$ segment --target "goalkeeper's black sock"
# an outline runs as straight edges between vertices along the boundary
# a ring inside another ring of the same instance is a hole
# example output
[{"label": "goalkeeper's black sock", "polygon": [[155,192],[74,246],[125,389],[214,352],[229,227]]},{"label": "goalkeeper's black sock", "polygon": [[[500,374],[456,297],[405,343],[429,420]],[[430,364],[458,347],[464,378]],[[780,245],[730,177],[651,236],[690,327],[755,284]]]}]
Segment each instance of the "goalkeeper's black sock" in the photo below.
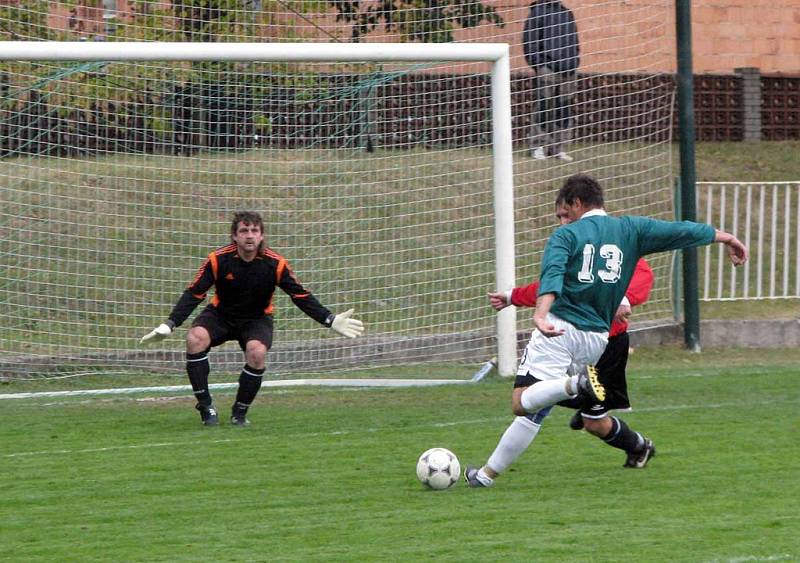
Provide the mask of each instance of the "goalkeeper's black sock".
[{"label": "goalkeeper's black sock", "polygon": [[210,368],[207,352],[202,352],[195,354],[186,353],[186,370],[195,396],[199,404],[209,407],[212,403],[212,398],[208,388],[208,379]]},{"label": "goalkeeper's black sock", "polygon": [[603,438],[606,443],[611,446],[625,451],[629,453],[640,452],[645,443],[644,438],[637,432],[631,430],[624,421],[615,417],[610,417],[613,425],[608,435]]},{"label": "goalkeeper's black sock", "polygon": [[243,415],[247,410],[254,400],[262,384],[262,378],[265,368],[259,369],[252,368],[251,366],[245,365],[240,374],[239,381],[239,385],[233,409],[234,414]]}]

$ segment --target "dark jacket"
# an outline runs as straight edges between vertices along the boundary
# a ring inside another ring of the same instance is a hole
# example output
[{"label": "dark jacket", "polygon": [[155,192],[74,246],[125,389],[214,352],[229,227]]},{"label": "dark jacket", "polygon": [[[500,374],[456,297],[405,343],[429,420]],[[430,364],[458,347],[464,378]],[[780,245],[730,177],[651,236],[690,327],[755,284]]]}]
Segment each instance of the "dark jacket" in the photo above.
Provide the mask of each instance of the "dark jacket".
[{"label": "dark jacket", "polygon": [[563,73],[575,73],[580,63],[580,49],[576,23],[572,12],[557,0],[540,0],[531,4],[529,15],[526,21],[523,33],[523,47],[526,60],[531,67],[547,66],[552,72]]}]

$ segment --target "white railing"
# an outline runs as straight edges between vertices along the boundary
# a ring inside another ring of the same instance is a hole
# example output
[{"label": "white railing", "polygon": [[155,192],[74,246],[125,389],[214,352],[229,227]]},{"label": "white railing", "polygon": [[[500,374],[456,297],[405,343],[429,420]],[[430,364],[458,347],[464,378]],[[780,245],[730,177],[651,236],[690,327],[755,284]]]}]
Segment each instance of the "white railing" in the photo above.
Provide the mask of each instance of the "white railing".
[{"label": "white railing", "polygon": [[750,249],[750,260],[741,268],[733,268],[726,259],[724,245],[712,245],[700,250],[700,300],[710,301],[800,298],[800,181],[792,182],[761,182],[745,183],[697,182],[697,219],[736,235]]}]

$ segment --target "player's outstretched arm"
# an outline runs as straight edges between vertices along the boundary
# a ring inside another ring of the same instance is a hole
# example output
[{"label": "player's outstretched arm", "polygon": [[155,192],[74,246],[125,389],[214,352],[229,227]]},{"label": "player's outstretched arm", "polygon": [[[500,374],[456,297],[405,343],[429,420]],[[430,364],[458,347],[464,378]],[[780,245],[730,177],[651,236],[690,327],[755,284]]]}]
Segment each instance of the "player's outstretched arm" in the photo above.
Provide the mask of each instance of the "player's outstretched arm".
[{"label": "player's outstretched arm", "polygon": [[331,329],[344,336],[351,339],[361,336],[364,331],[364,326],[361,320],[352,318],[351,317],[354,311],[352,308],[342,313],[335,315],[331,323]]},{"label": "player's outstretched arm", "polygon": [[499,311],[511,305],[527,307],[535,307],[536,304],[539,282],[534,282],[526,286],[520,287],[504,292],[492,292],[488,293],[489,300],[491,305],[494,309]]},{"label": "player's outstretched arm", "polygon": [[169,319],[141,338],[139,342],[140,344],[148,344],[158,342],[164,339],[171,334],[175,326],[174,322]]},{"label": "player's outstretched arm", "polygon": [[745,263],[748,258],[748,251],[745,245],[734,236],[732,234],[716,229],[715,242],[725,244],[728,255],[731,261],[734,266],[739,266]]},{"label": "player's outstretched arm", "polygon": [[489,292],[488,297],[491,305],[495,310],[499,311],[511,305],[510,301],[510,297],[508,295],[509,292]]}]

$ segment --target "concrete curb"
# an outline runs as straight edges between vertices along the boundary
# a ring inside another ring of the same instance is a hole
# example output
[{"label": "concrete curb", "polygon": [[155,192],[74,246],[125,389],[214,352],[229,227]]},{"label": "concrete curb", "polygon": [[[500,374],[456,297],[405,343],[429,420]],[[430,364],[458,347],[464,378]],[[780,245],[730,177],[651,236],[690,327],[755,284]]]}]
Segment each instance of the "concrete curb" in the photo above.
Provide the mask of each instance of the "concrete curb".
[{"label": "concrete curb", "polygon": [[[709,320],[701,321],[700,332],[701,345],[710,347],[778,348],[800,347],[800,319],[741,320]],[[649,328],[630,332],[631,346],[679,345],[683,343],[683,325],[672,326]]]}]

